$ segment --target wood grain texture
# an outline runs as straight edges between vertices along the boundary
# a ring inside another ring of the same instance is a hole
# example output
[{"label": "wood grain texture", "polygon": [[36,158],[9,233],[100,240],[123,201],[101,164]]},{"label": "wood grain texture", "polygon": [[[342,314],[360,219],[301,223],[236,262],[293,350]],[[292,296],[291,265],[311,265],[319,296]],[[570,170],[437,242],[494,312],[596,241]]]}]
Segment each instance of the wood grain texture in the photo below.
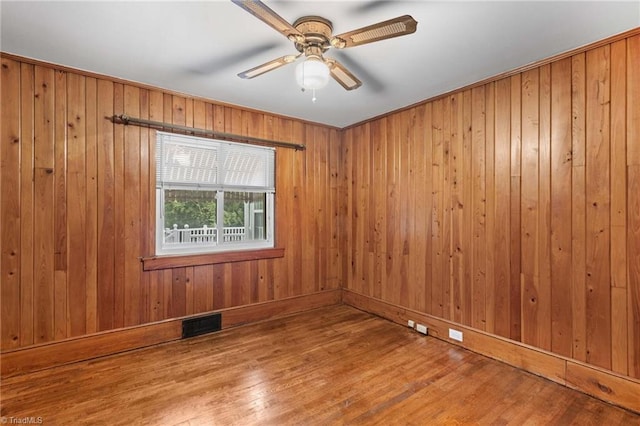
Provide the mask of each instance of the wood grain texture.
[{"label": "wood grain texture", "polygon": [[[517,367],[555,382],[581,391],[598,398],[640,413],[640,401],[637,397],[640,387],[640,380],[626,377],[530,346],[499,337],[429,315],[345,290],[343,296],[343,303],[385,318],[404,326],[409,319],[427,325],[429,335]],[[447,336],[449,327],[463,332],[464,342],[454,341]]]},{"label": "wood grain texture", "polygon": [[571,222],[572,209],[571,204],[572,151],[571,138],[571,59],[565,59],[551,65],[552,92],[551,107],[551,167],[552,171],[551,188],[551,221],[550,225],[551,245],[551,350],[561,355],[572,356],[572,331],[571,286],[567,285],[572,279],[571,266],[572,252],[571,227],[566,225]]},{"label": "wood grain texture", "polygon": [[21,245],[20,176],[20,158],[21,144],[30,141],[21,141],[20,120],[20,89],[20,63],[15,61],[3,59],[1,65],[1,82],[3,90],[3,96],[6,92],[7,100],[3,99],[0,114],[2,125],[0,136],[0,163],[2,167],[0,174],[0,218],[2,222],[2,227],[0,233],[1,255],[1,278],[2,282],[1,293],[3,307],[1,315],[2,347],[12,348],[20,346],[21,326],[21,302],[20,298],[21,286],[21,262],[20,249]]},{"label": "wood grain texture", "polygon": [[495,210],[488,215],[493,215],[495,223],[494,238],[495,245],[491,249],[495,260],[494,281],[494,334],[505,337],[510,337],[511,325],[511,300],[510,295],[511,263],[504,259],[509,259],[511,242],[510,228],[511,184],[511,175],[510,170],[511,154],[510,83],[509,79],[503,79],[496,82],[496,90],[494,112],[494,121],[491,125],[495,133],[495,153],[494,166],[495,188]]},{"label": "wood grain texture", "polygon": [[638,135],[640,131],[640,70],[635,65],[640,59],[640,36],[636,35],[627,40],[627,123],[626,128],[627,166],[627,269],[628,273],[627,292],[628,307],[627,311],[628,319],[628,363],[629,375],[633,377],[640,377],[640,139]]},{"label": "wood grain texture", "polygon": [[[376,299],[414,310],[419,306],[413,299],[423,293],[425,302],[420,312],[492,333],[589,364],[638,378],[638,261],[637,180],[638,110],[638,68],[638,35],[633,35],[518,73],[507,78],[460,91],[380,118],[345,129],[344,163],[349,165],[346,193],[353,194],[349,225],[354,271],[345,288],[370,297],[368,271],[376,271],[378,259],[384,259],[386,266],[373,280],[386,284]],[[428,170],[420,186],[416,178],[420,162],[412,159],[410,171],[406,172],[406,152],[422,156]],[[386,229],[386,246],[370,243],[368,232],[374,219],[374,229]],[[366,208],[387,199],[386,216]],[[384,140],[386,150],[368,149],[368,143]],[[418,226],[422,217],[428,218],[428,227]],[[412,229],[411,238],[404,238],[405,229]],[[406,280],[404,269],[408,263],[410,280]],[[424,264],[425,280],[419,279]],[[422,117],[419,126],[412,117]]]},{"label": "wood grain texture", "polygon": [[[148,324],[93,334],[11,350],[0,355],[1,365],[0,373],[3,380],[10,377],[72,363],[106,356],[180,339],[182,335],[182,321],[186,316],[178,319],[171,319]],[[341,300],[341,290],[330,290],[263,303],[217,310],[222,316],[222,328],[224,329],[257,322],[305,311],[339,304]],[[190,315],[191,318],[199,315]]]},{"label": "wood grain texture", "polygon": [[[7,380],[7,391],[3,393],[3,416],[24,417],[36,412],[45,423],[69,424],[79,420],[93,424],[333,424],[543,424],[633,424],[639,421],[638,415],[464,349],[430,337],[425,337],[383,319],[346,306],[338,306],[150,348],[97,361],[76,364]],[[126,402],[127,410],[117,410]]]},{"label": "wood grain texture", "polygon": [[540,300],[542,296],[540,292],[539,259],[538,247],[539,243],[538,223],[539,207],[539,155],[540,149],[539,120],[539,70],[535,69],[522,74],[522,119],[521,182],[521,204],[520,208],[521,228],[522,299],[521,303],[522,317],[522,342],[536,346],[540,345],[541,335],[544,331],[537,326],[542,314],[540,310]]},{"label": "wood grain texture", "polygon": [[68,74],[63,71],[54,71],[54,85],[52,89],[54,100],[53,132],[54,140],[54,192],[53,196],[54,202],[54,227],[53,231],[54,239],[54,298],[53,307],[54,321],[53,325],[55,341],[70,336],[71,328],[70,314],[72,309],[69,302],[69,266],[68,262],[69,246],[69,234],[68,229],[69,211],[64,207],[69,199],[67,190],[69,181],[67,160],[69,127],[67,119],[68,93]]},{"label": "wood grain texture", "polygon": [[612,402],[627,408],[636,412],[640,412],[640,398],[638,398],[640,382],[629,380],[626,378],[610,374],[598,369],[593,368],[574,362],[567,362],[566,377],[567,386],[574,388],[603,400]]},{"label": "wood grain texture", "polygon": [[[339,257],[339,237],[343,224],[338,213],[343,207],[340,196],[343,183],[337,165],[341,160],[341,134],[334,129],[142,87],[137,85],[44,65],[35,65],[3,57],[2,125],[2,314],[1,351],[144,324],[192,314],[315,293],[325,289],[338,289],[343,281],[344,262]],[[132,126],[115,125],[105,118],[122,113],[169,123],[232,131],[249,136],[294,140],[309,138],[307,151],[278,150],[276,239],[281,245],[264,255],[252,253],[174,258],[155,258],[155,131]],[[302,235],[312,235],[308,242],[300,239]],[[296,194],[297,201],[291,202],[291,194]]]},{"label": "wood grain texture", "polygon": [[586,211],[585,152],[586,148],[585,139],[586,104],[585,71],[585,54],[581,53],[571,58],[572,62],[571,102],[572,108],[572,152],[571,156],[572,172],[572,190],[571,194],[572,204],[572,219],[571,223],[572,241],[571,253],[572,257],[572,285],[571,289],[572,301],[572,356],[577,360],[586,361]]},{"label": "wood grain texture", "polygon": [[604,46],[586,53],[587,112],[586,119],[586,196],[586,286],[587,339],[586,343],[587,355],[587,362],[607,369],[611,369],[611,328],[610,215],[610,136],[609,115],[610,93],[609,46]]},{"label": "wood grain texture", "polygon": [[[640,189],[640,82],[640,37],[637,32],[526,70],[341,130],[64,69],[3,56],[2,117],[2,291],[3,303],[1,337],[2,351],[208,311],[293,297],[341,287],[387,302],[491,333],[634,378],[640,378]],[[188,257],[178,262],[153,260],[155,216],[154,131],[113,124],[103,118],[125,112],[144,118],[282,140],[306,139],[307,152],[277,150],[276,243],[286,250],[282,257],[222,260]]]},{"label": "wood grain texture", "polygon": [[54,70],[36,67],[34,75],[34,158],[33,162],[34,172],[34,203],[37,207],[34,216],[34,234],[39,236],[33,253],[34,259],[34,316],[33,320],[34,334],[34,343],[48,342],[55,339],[54,326],[54,292],[56,285],[54,278],[55,262],[55,238],[54,175],[55,171],[54,152],[54,116],[55,112],[54,89]]},{"label": "wood grain texture", "polygon": [[34,201],[34,181],[35,175],[33,166],[34,150],[34,124],[33,119],[34,101],[34,66],[26,64],[21,65],[21,97],[20,101],[21,111],[21,150],[20,215],[21,230],[20,251],[20,266],[21,286],[20,321],[21,325],[20,342],[21,346],[33,344],[34,340],[34,329],[33,325],[34,311],[34,246],[36,242],[34,231],[34,217],[36,207]]},{"label": "wood grain texture", "polygon": [[626,74],[627,44],[625,39],[611,45],[611,137],[610,141],[611,175],[611,205],[610,209],[611,237],[611,273],[612,351],[612,370],[622,374],[628,374],[628,331],[629,319],[627,307],[628,303],[627,284],[627,209],[626,186],[627,181],[626,156]]}]

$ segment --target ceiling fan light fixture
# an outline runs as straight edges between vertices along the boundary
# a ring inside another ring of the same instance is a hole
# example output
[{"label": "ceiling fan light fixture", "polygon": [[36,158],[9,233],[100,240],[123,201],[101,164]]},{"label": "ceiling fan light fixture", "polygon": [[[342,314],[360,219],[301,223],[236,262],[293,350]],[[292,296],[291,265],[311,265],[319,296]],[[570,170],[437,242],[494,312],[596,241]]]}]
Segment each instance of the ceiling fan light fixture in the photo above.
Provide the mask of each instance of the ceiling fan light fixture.
[{"label": "ceiling fan light fixture", "polygon": [[305,89],[313,90],[325,87],[328,83],[330,76],[330,72],[328,66],[320,58],[311,57],[296,66],[295,75],[298,85]]}]

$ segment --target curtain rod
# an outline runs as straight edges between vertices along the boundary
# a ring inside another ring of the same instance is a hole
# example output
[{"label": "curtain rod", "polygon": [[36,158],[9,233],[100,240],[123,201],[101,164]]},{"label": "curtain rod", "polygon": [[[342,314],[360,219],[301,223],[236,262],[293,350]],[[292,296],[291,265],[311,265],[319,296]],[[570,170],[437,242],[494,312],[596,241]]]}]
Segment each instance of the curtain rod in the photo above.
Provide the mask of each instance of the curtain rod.
[{"label": "curtain rod", "polygon": [[286,148],[298,150],[306,150],[306,145],[271,140],[238,135],[227,133],[172,124],[165,123],[149,120],[130,117],[124,114],[110,116],[112,117],[105,117],[110,120],[115,124],[134,125],[152,128],[159,130],[165,130],[184,133],[194,135],[204,136],[222,140],[269,146]]}]

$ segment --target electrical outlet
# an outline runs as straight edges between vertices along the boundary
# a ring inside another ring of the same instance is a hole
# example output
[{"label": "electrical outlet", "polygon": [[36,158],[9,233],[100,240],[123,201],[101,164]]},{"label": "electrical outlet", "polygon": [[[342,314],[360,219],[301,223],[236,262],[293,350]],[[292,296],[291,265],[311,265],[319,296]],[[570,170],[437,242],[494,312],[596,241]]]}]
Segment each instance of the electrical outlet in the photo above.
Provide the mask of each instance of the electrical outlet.
[{"label": "electrical outlet", "polygon": [[455,330],[453,329],[449,329],[449,338],[454,340],[462,342],[463,340],[463,333],[460,331]]},{"label": "electrical outlet", "polygon": [[413,328],[414,328],[415,324],[413,320],[408,320],[408,324],[407,322],[408,327]]},{"label": "electrical outlet", "polygon": [[421,324],[417,324],[416,329],[419,332],[423,334],[427,334],[427,328],[426,326]]}]

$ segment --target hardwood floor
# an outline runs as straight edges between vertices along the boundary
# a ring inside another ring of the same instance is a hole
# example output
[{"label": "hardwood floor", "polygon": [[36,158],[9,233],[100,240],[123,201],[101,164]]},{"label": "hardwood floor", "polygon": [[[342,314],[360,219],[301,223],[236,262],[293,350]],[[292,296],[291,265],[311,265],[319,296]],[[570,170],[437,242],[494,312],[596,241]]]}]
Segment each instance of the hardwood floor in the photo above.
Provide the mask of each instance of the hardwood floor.
[{"label": "hardwood floor", "polygon": [[9,424],[11,418],[40,417],[45,425],[89,424],[94,425],[224,425],[429,424],[566,424],[587,425],[640,424],[640,416],[495,361],[346,306],[336,306],[146,349],[7,379],[2,382],[2,415]]}]

